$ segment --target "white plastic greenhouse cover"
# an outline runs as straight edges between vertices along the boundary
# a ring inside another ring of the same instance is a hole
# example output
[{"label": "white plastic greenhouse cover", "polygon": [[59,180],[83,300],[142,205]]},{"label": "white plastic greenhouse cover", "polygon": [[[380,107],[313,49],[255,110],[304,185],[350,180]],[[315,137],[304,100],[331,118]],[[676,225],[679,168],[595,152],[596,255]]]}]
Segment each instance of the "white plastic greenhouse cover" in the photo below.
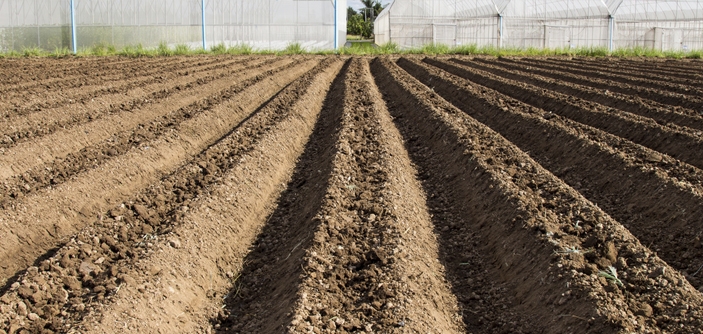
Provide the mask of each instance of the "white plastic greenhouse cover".
[{"label": "white plastic greenhouse cover", "polygon": [[395,0],[376,18],[374,30],[377,45],[392,42],[404,48],[417,47],[433,43],[453,46],[458,45],[474,44],[478,46],[556,48],[562,49],[588,47],[624,48],[643,47],[665,50],[682,50],[703,49],[703,0],[490,0]]},{"label": "white plastic greenhouse cover", "polygon": [[[172,45],[187,44],[194,48],[202,47],[204,36],[207,49],[222,42],[228,46],[246,44],[256,49],[282,49],[293,43],[299,43],[308,50],[330,49],[346,44],[346,16],[347,0],[73,0],[77,48],[88,47],[101,43],[118,47],[141,44],[145,47],[153,47],[162,42]],[[57,48],[72,48],[71,0],[0,0],[0,51],[20,50],[37,47],[51,51]]]}]

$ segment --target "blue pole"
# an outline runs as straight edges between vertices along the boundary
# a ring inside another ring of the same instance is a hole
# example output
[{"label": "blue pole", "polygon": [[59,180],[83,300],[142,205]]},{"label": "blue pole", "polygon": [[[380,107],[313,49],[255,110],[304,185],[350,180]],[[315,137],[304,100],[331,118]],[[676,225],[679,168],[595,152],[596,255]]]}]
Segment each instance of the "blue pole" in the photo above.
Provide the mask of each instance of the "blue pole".
[{"label": "blue pole", "polygon": [[609,38],[608,47],[610,52],[612,53],[613,52],[613,48],[614,28],[614,23],[615,17],[612,15],[610,15],[609,20]]},{"label": "blue pole", "polygon": [[334,3],[334,49],[337,50],[338,48],[338,27],[337,8],[337,0],[335,0]]},{"label": "blue pole", "polygon": [[501,14],[499,14],[499,43],[498,48],[501,49],[503,45],[503,37],[504,39],[503,30],[503,18]]},{"label": "blue pole", "polygon": [[70,11],[71,17],[72,37],[72,46],[73,54],[77,54],[77,47],[76,30],[75,17],[75,13],[74,0],[70,0]]},{"label": "blue pole", "polygon": [[205,0],[201,0],[201,8],[202,16],[201,20],[202,22],[201,26],[202,32],[202,46],[203,50],[207,50],[206,44],[206,40],[205,21]]}]

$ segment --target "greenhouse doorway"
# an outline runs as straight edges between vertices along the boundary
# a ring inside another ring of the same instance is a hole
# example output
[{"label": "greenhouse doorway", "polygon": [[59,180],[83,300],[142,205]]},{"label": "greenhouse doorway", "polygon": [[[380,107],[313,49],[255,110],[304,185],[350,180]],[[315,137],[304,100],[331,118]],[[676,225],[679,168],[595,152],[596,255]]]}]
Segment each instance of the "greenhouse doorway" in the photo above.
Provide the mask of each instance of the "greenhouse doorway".
[{"label": "greenhouse doorway", "polygon": [[681,50],[683,43],[683,31],[679,29],[675,29],[656,27],[645,33],[645,47],[660,51],[667,50]]},{"label": "greenhouse doorway", "polygon": [[456,46],[457,44],[456,40],[457,28],[456,24],[433,24],[433,44],[440,44],[450,46]]},{"label": "greenhouse doorway", "polygon": [[553,49],[570,49],[570,28],[565,26],[549,26],[545,25],[544,32],[544,48]]}]

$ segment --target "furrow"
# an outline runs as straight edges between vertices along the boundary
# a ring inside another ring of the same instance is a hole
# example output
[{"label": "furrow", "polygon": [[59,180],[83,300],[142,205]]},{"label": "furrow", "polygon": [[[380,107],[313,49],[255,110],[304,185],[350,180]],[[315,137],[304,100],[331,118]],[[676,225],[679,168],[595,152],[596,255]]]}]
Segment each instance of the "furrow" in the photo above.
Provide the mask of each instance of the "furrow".
[{"label": "furrow", "polygon": [[648,62],[655,64],[657,68],[671,69],[683,71],[690,73],[697,73],[703,75],[703,70],[701,67],[703,64],[700,60],[691,60],[669,59],[651,59],[653,58],[646,59],[626,58],[620,59],[625,63],[634,64],[638,64]]},{"label": "furrow", "polygon": [[[141,60],[137,59],[128,62],[117,64],[110,64],[94,63],[94,66],[85,66],[79,69],[78,73],[70,73],[77,71],[62,70],[60,66],[44,68],[33,68],[33,77],[20,77],[16,83],[4,89],[0,88],[0,92],[4,93],[5,97],[12,97],[26,93],[39,94],[52,92],[58,90],[85,86],[89,89],[91,84],[102,82],[101,78],[113,80],[125,79],[138,73],[154,67],[164,66],[168,66],[174,63],[188,63],[193,62],[193,59],[174,58],[159,61],[158,59]],[[61,77],[52,77],[45,79],[41,78],[41,74],[46,72],[63,73]]]},{"label": "furrow", "polygon": [[[252,61],[241,61],[236,60],[205,66],[200,66],[193,68],[187,68],[182,73],[166,67],[160,69],[158,73],[164,75],[143,77],[135,80],[129,80],[124,84],[104,85],[96,91],[86,91],[83,87],[74,92],[60,90],[61,99],[49,106],[33,106],[23,111],[18,111],[11,117],[7,117],[0,124],[0,135],[3,139],[0,147],[8,148],[22,142],[53,133],[57,130],[92,121],[109,114],[134,110],[159,101],[177,93],[183,88],[206,84],[212,81],[230,74],[234,71],[249,65]],[[52,100],[51,96],[42,95],[42,99]]]},{"label": "furrow", "polygon": [[[396,124],[400,129],[411,157],[417,166],[424,190],[428,195],[427,202],[439,241],[440,260],[447,270],[446,276],[453,292],[458,300],[464,324],[468,333],[522,333],[545,332],[546,327],[532,321],[531,316],[518,308],[519,301],[514,295],[509,283],[495,278],[505,276],[496,271],[491,251],[479,248],[483,242],[471,225],[475,219],[494,219],[495,223],[502,218],[497,211],[494,218],[483,216],[486,212],[468,212],[472,199],[457,189],[467,185],[467,179],[474,176],[461,176],[460,164],[455,165],[453,160],[446,160],[446,150],[426,145],[424,141],[438,139],[430,130],[434,125],[426,123],[432,112],[432,103],[425,101],[418,103],[417,99],[424,99],[426,88],[419,86],[386,58],[372,62],[372,71]],[[445,145],[458,144],[446,138],[440,138]],[[416,126],[421,122],[427,126]]]},{"label": "furrow", "polygon": [[574,58],[573,61],[589,65],[606,66],[610,68],[628,69],[634,71],[645,71],[669,77],[673,76],[681,78],[685,78],[699,81],[703,81],[703,75],[690,70],[691,69],[685,70],[674,67],[667,67],[665,62],[653,60],[637,61],[630,61],[625,59],[613,58],[596,58],[592,59],[588,58]]},{"label": "furrow", "polygon": [[679,129],[675,125],[663,126],[650,119],[615,109],[604,107],[596,103],[585,101],[579,98],[541,89],[534,86],[499,77],[483,71],[460,65],[426,58],[425,62],[488,88],[492,89],[536,107],[574,120],[581,123],[603,130],[686,162],[699,168],[703,168],[703,156],[696,153],[703,150],[703,140],[700,136],[692,134],[684,129]]},{"label": "furrow", "polygon": [[628,69],[621,66],[610,66],[607,64],[591,64],[570,60],[572,59],[551,59],[549,58],[544,60],[544,63],[548,63],[591,72],[592,73],[601,73],[618,78],[629,78],[633,80],[640,80],[644,79],[646,83],[657,84],[675,84],[679,86],[687,87],[693,91],[700,91],[703,86],[703,82],[700,80],[684,78],[679,76],[668,73],[661,75],[655,71],[638,69]]},{"label": "furrow", "polygon": [[[256,75],[261,70],[267,68],[260,65],[233,71],[230,73],[239,75],[239,81],[234,85],[198,101],[149,120],[130,129],[115,133],[110,138],[94,143],[79,150],[68,154],[64,157],[25,171],[10,178],[0,185],[0,207],[6,208],[12,205],[12,200],[25,196],[45,187],[58,185],[84,171],[98,166],[105,161],[122,154],[135,147],[142,146],[148,146],[148,141],[158,137],[174,129],[182,122],[197,115],[244,87],[260,81],[263,77]],[[277,71],[285,68],[281,67]]]},{"label": "furrow", "polygon": [[[342,124],[338,137],[323,200],[319,208],[312,208],[295,225],[309,225],[277,253],[291,252],[282,261],[297,274],[289,276],[276,263],[260,274],[251,267],[240,279],[242,285],[241,296],[232,298],[233,307],[227,317],[233,321],[224,330],[235,332],[280,332],[287,328],[288,332],[329,331],[429,332],[456,333],[462,330],[457,321],[456,302],[443,279],[441,266],[437,260],[437,247],[422,193],[398,134],[392,124],[370,75],[366,60],[356,57],[348,70],[344,83]],[[274,303],[281,301],[281,305],[273,315],[265,311],[266,303],[255,296],[262,296]],[[259,244],[264,249],[265,244],[279,237],[276,233],[263,236]]]},{"label": "furrow", "polygon": [[[680,271],[694,287],[703,288],[703,281],[696,272],[703,264],[703,252],[700,232],[703,222],[703,172],[696,168],[604,132],[561,117],[548,117],[549,113],[532,107],[502,94],[483,90],[478,86],[457,77],[444,76],[438,71],[403,62],[403,66],[418,74],[421,81],[434,84],[437,92],[460,109],[508,139],[555,175],[577,190],[622,224],[643,243],[647,245],[670,265]],[[663,234],[671,237],[662,238]]]},{"label": "furrow", "polygon": [[[266,219],[266,223],[258,235],[247,237],[253,241],[251,251],[241,253],[243,257],[236,264],[231,272],[232,279],[228,291],[224,291],[224,308],[212,319],[213,327],[220,332],[234,332],[239,329],[251,332],[284,331],[286,323],[291,321],[291,312],[302,277],[301,257],[312,241],[312,233],[320,225],[320,220],[314,218],[323,203],[332,170],[344,107],[345,82],[350,61],[346,61],[339,74],[331,84],[323,103],[320,114],[310,138],[285,189],[276,203],[273,211]],[[277,305],[273,309],[270,305]]]},{"label": "furrow", "polygon": [[[148,104],[142,109],[136,108],[129,112],[122,112],[108,115],[94,121],[56,132],[33,141],[24,142],[8,149],[0,149],[0,180],[5,180],[66,157],[70,154],[77,152],[98,142],[104,141],[121,132],[135,128],[140,124],[146,123],[209,97],[238,84],[224,72],[221,77],[203,85],[196,86],[185,84],[181,87],[165,93],[172,96],[155,104]],[[237,80],[244,80],[254,77],[261,71],[266,71],[283,66],[290,65],[293,59],[280,59],[268,61],[248,69],[237,74]]]},{"label": "furrow", "polygon": [[697,96],[693,96],[655,89],[614,81],[607,78],[603,79],[596,78],[588,74],[579,74],[572,71],[568,68],[546,65],[539,63],[531,62],[523,58],[518,59],[501,59],[501,61],[512,62],[517,63],[529,68],[534,67],[550,70],[562,74],[560,79],[597,88],[629,95],[637,96],[643,99],[653,100],[660,103],[692,109],[697,111],[703,109],[703,99]]},{"label": "furrow", "polygon": [[[8,260],[0,265],[1,280],[5,281],[19,270],[25,268],[40,256],[59,244],[63,239],[89,224],[102,212],[116,203],[127,199],[136,192],[174,170],[186,160],[197,154],[227,133],[273,95],[316,64],[318,60],[310,59],[299,62],[292,62],[282,71],[271,70],[259,74],[260,80],[236,90],[229,96],[204,112],[180,124],[177,128],[150,142],[146,145],[133,148],[121,156],[112,159],[58,186],[41,190],[14,203],[11,210],[4,210],[0,216],[0,237],[3,241],[0,250],[0,257]],[[183,192],[174,189],[176,196]]]},{"label": "furrow", "polygon": [[[299,77],[237,126],[226,136],[173,173],[139,195],[132,202],[111,209],[109,218],[83,231],[53,257],[24,276],[32,283],[42,279],[48,281],[51,287],[75,297],[48,303],[51,308],[66,309],[73,311],[68,317],[56,312],[44,314],[41,321],[27,322],[30,328],[44,327],[101,333],[117,331],[124,325],[134,332],[205,332],[209,326],[208,319],[219,311],[222,302],[221,294],[229,286],[230,278],[226,275],[239,264],[279,194],[310,134],[327,88],[341,66],[341,61],[328,59]],[[23,298],[20,293],[24,283],[10,293],[13,300],[23,301],[34,311],[39,305]],[[57,278],[74,282],[76,287],[66,287]],[[79,252],[88,247],[98,251],[86,254]],[[90,274],[84,274],[86,263],[91,265]]]},{"label": "furrow", "polygon": [[[646,248],[621,225],[546,170],[507,140],[438,96],[458,96],[445,93],[438,76],[431,82],[423,72],[424,66],[402,59],[403,67],[429,86],[424,86],[391,64],[384,65],[407,92],[406,96],[412,106],[393,116],[410,128],[407,136],[417,136],[414,140],[418,152],[414,160],[419,165],[425,165],[440,185],[445,183],[446,197],[468,222],[449,230],[455,247],[468,247],[460,241],[476,237],[474,245],[487,260],[487,274],[494,280],[504,284],[508,294],[517,300],[513,307],[528,318],[531,324],[541,326],[536,332],[554,333],[635,332],[696,332],[701,326],[701,295],[676,271]],[[645,316],[654,306],[658,317]],[[476,94],[481,94],[486,88],[476,87]],[[464,268],[466,275],[472,275],[471,268]]]},{"label": "furrow", "polygon": [[[119,57],[86,57],[68,59],[66,58],[59,59],[45,58],[29,59],[31,58],[17,59],[5,59],[0,66],[4,73],[8,73],[10,76],[8,80],[0,83],[0,91],[5,92],[5,89],[15,90],[17,85],[22,85],[28,81],[32,81],[31,85],[46,80],[62,80],[68,75],[74,74],[73,72],[84,75],[86,71],[92,69],[90,66],[101,68],[106,66],[115,67],[127,65],[136,61],[143,62],[143,59],[127,59]],[[157,62],[159,59],[151,59],[147,60]]]},{"label": "furrow", "polygon": [[[34,113],[69,103],[69,101],[89,101],[91,97],[95,97],[122,89],[134,87],[164,80],[190,70],[199,70],[213,64],[222,62],[216,59],[205,61],[195,58],[188,58],[184,60],[167,59],[160,63],[142,65],[138,63],[126,64],[115,69],[108,69],[101,72],[100,68],[86,69],[82,75],[68,78],[60,82],[51,84],[39,82],[36,87],[28,87],[12,93],[6,93],[0,106],[9,112],[6,118]],[[111,72],[122,72],[116,74]]]},{"label": "furrow", "polygon": [[[556,79],[550,79],[549,75],[542,76],[543,71],[534,69],[526,70],[521,66],[509,63],[493,61],[481,58],[477,58],[472,61],[452,59],[452,61],[497,75],[505,78],[530,84],[538,87],[587,100],[628,112],[650,118],[661,124],[673,123],[683,127],[687,127],[698,130],[703,130],[703,117],[689,109],[684,112],[676,111],[681,107],[673,108],[651,101],[615,92],[605,91],[591,87],[572,83]],[[700,136],[700,131],[693,130],[693,133],[699,132]]]},{"label": "furrow", "polygon": [[289,327],[289,331],[302,332],[310,325],[323,329],[334,329],[338,326],[347,331],[414,332],[429,332],[456,333],[462,330],[457,321],[458,309],[443,274],[444,269],[438,260],[438,247],[421,187],[415,177],[416,173],[402,144],[402,139],[394,125],[370,73],[368,61],[356,58],[349,69],[342,126],[326,201],[317,217],[323,220],[313,236],[313,242],[302,260],[305,274]]},{"label": "furrow", "polygon": [[633,77],[629,75],[623,75],[609,71],[603,71],[596,69],[590,69],[584,68],[575,64],[569,64],[562,62],[554,62],[548,59],[541,59],[537,60],[528,58],[522,58],[531,63],[569,72],[575,74],[584,75],[593,78],[597,78],[630,85],[658,90],[668,91],[674,93],[696,97],[701,96],[701,90],[695,87],[689,85],[685,85],[669,82],[663,82],[651,79],[644,79]]}]

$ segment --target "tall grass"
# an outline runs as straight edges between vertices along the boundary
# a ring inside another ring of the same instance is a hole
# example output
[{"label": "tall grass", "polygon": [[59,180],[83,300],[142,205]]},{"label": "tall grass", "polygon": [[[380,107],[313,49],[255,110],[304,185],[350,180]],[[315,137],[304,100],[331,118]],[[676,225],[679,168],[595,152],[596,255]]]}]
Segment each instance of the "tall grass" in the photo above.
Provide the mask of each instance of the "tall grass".
[{"label": "tall grass", "polygon": [[157,48],[157,54],[160,56],[171,56],[174,54],[173,50],[170,49],[166,42],[161,42]]},{"label": "tall grass", "polygon": [[283,55],[295,55],[304,54],[308,53],[301,45],[300,43],[291,43],[283,50],[278,53],[278,54]]},{"label": "tall grass", "polygon": [[148,50],[143,47],[142,44],[138,44],[135,46],[126,46],[116,54],[119,55],[129,57],[135,57],[133,58],[140,57],[153,56],[157,53],[153,50]]},{"label": "tall grass", "polygon": [[65,47],[61,47],[63,48],[56,47],[52,53],[50,55],[51,57],[60,58],[66,57],[72,55],[72,51],[69,48]]},{"label": "tall grass", "polygon": [[89,54],[95,56],[102,56],[113,55],[116,53],[116,49],[114,46],[103,43],[100,43],[95,45],[90,48]]},{"label": "tall grass", "polygon": [[38,57],[43,56],[47,53],[45,51],[37,47],[32,47],[34,48],[27,48],[23,49],[22,54],[25,57]]},{"label": "tall grass", "polygon": [[213,46],[210,51],[213,54],[219,55],[228,53],[227,52],[227,48],[225,44],[224,43],[220,43],[220,44]]},{"label": "tall grass", "polygon": [[177,44],[175,48],[173,54],[176,55],[187,55],[192,54],[194,50],[191,50],[190,46],[186,44]]},{"label": "tall grass", "polygon": [[[172,48],[165,42],[162,42],[155,48],[145,48],[140,44],[126,46],[118,51],[114,46],[103,43],[79,50],[77,56],[111,56],[142,57],[209,54],[249,55],[254,54],[287,55],[314,54],[319,55],[399,55],[408,54],[431,55],[482,55],[499,57],[512,56],[520,56],[524,57],[537,56],[628,57],[641,57],[687,59],[703,59],[703,50],[683,51],[657,51],[652,49],[640,47],[617,49],[612,52],[602,47],[562,49],[521,48],[486,46],[480,46],[473,44],[455,46],[451,47],[443,44],[430,44],[415,48],[401,49],[397,44],[391,43],[380,45],[368,43],[353,43],[349,46],[334,50],[308,51],[299,43],[291,43],[285,49],[277,51],[269,50],[256,50],[246,44],[239,44],[228,47],[223,43],[214,46],[209,50],[203,50],[199,48],[192,48],[187,44],[179,44]],[[73,54],[67,47],[57,48],[52,52],[35,47],[23,49],[22,52],[12,51],[0,53],[0,58],[17,57],[64,57]]]}]

